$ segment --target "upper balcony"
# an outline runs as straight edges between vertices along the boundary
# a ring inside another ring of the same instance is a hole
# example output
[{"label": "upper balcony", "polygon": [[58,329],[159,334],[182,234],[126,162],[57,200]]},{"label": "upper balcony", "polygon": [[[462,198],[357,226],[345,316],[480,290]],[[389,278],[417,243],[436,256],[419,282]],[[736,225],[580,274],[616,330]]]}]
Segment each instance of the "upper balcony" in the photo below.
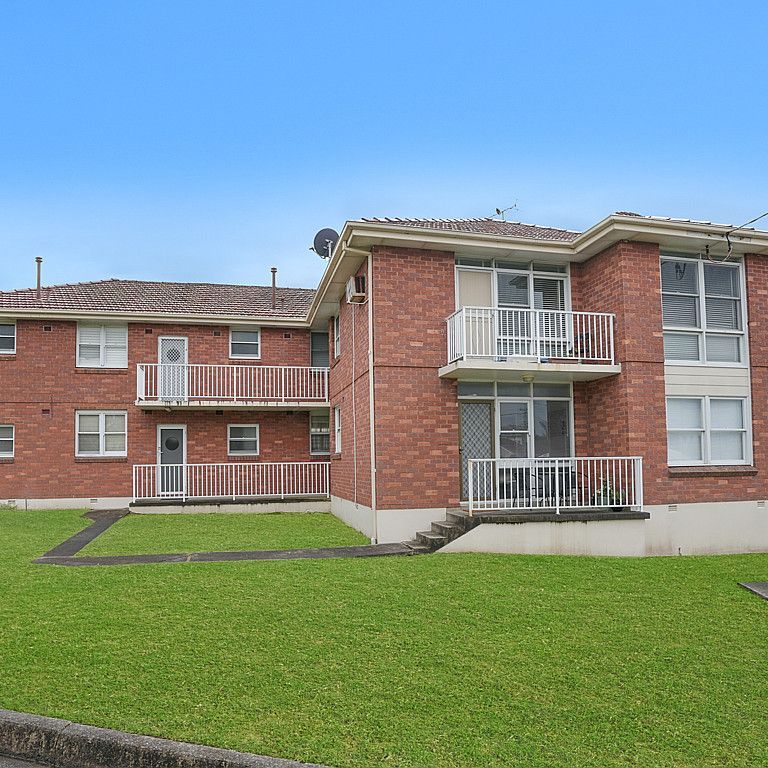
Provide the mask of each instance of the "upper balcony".
[{"label": "upper balcony", "polygon": [[328,406],[328,368],[289,366],[154,364],[137,365],[137,405],[143,408],[183,409],[207,409],[236,408],[297,410]]},{"label": "upper balcony", "polygon": [[479,307],[462,307],[447,319],[448,361],[438,372],[441,377],[457,379],[516,380],[526,374],[536,375],[538,380],[561,381],[589,381],[621,373],[621,366],[616,362],[614,348],[614,315],[606,313]]}]

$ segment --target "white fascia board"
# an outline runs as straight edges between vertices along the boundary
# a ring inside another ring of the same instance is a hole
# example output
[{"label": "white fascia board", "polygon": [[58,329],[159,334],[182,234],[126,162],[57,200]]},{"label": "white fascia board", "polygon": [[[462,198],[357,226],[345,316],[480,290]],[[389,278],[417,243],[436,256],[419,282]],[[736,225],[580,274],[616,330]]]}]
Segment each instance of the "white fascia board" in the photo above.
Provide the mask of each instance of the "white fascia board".
[{"label": "white fascia board", "polygon": [[3,307],[0,311],[0,318],[15,319],[31,319],[76,321],[81,320],[101,320],[110,322],[179,324],[198,325],[223,325],[307,328],[308,324],[306,318],[276,318],[272,317],[262,318],[257,317],[197,315],[151,313],[123,313],[100,311],[41,309],[30,308],[16,309]]},{"label": "white fascia board", "polygon": [[760,230],[734,230],[732,226],[693,221],[654,219],[613,215],[604,219],[580,235],[574,242],[574,249],[580,261],[590,257],[620,240],[634,240],[659,243],[662,247],[699,248],[705,245],[720,245],[723,252],[727,246],[726,233],[730,233],[730,239],[734,251],[740,253],[768,253],[768,232]]},{"label": "white fascia board", "polygon": [[533,259],[544,256],[574,262],[585,261],[620,240],[635,240],[659,243],[663,247],[700,248],[707,244],[726,246],[725,234],[729,232],[734,252],[768,254],[768,232],[761,230],[733,230],[733,226],[702,222],[616,215],[612,214],[586,230],[572,241],[548,240],[449,231],[373,222],[347,221],[315,295],[308,317],[310,325],[332,314],[349,276],[357,270],[364,254],[377,245],[389,245],[417,249],[444,250],[462,254],[501,258],[527,256]]}]

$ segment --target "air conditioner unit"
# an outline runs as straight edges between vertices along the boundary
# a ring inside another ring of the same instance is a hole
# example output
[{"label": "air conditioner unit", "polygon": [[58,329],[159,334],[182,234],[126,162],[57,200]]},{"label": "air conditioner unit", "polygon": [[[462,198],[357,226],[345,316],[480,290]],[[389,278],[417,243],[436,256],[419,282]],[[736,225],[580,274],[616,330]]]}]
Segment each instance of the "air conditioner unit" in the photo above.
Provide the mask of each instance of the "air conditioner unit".
[{"label": "air conditioner unit", "polygon": [[364,275],[351,276],[346,285],[346,299],[348,303],[363,303],[366,298],[366,279]]}]

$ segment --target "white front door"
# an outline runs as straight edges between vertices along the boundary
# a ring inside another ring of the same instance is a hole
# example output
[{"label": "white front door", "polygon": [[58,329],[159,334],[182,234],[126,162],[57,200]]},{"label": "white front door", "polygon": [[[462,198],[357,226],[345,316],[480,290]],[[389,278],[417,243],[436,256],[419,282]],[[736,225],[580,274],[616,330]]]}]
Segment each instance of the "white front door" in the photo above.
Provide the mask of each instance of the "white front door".
[{"label": "white front door", "polygon": [[158,379],[158,392],[160,400],[176,401],[185,400],[187,396],[187,357],[188,339],[184,337],[163,336],[158,338],[158,360],[159,364]]}]

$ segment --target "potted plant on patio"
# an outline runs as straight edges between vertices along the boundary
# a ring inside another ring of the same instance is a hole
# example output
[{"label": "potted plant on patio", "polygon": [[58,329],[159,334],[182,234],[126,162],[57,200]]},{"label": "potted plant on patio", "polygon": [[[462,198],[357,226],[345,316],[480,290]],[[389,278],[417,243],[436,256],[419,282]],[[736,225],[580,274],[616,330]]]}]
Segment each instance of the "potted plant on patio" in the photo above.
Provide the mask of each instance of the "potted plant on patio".
[{"label": "potted plant on patio", "polygon": [[622,490],[614,488],[608,480],[604,480],[601,486],[596,492],[594,498],[595,505],[601,507],[609,507],[616,512],[626,506],[626,498],[625,494]]}]

